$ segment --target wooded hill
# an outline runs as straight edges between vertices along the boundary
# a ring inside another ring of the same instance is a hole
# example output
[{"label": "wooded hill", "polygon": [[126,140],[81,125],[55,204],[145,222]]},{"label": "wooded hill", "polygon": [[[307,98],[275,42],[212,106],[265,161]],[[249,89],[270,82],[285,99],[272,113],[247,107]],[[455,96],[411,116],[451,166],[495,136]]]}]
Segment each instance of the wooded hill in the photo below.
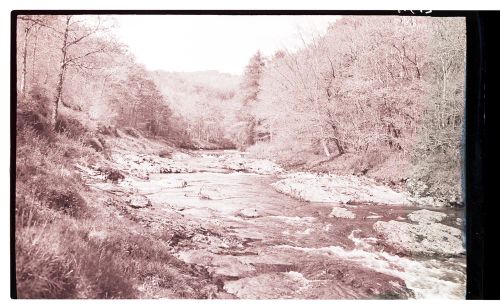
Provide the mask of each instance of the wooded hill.
[{"label": "wooded hill", "polygon": [[[460,18],[400,17],[346,17],[332,24],[325,35],[315,37],[300,50],[292,52],[285,50],[276,52],[272,58],[264,59],[259,53],[251,60],[244,76],[247,88],[242,88],[248,139],[245,143],[251,145],[258,141],[250,150],[262,157],[271,158],[290,165],[308,163],[312,160],[332,165],[320,167],[315,170],[329,170],[368,175],[395,184],[402,183],[412,191],[424,195],[440,197],[449,202],[460,202],[460,190],[462,135],[464,107],[465,53],[465,20]],[[323,159],[313,155],[324,155]]]},{"label": "wooded hill", "polygon": [[238,102],[236,98],[236,94],[238,90],[241,77],[216,71],[184,72],[176,72],[154,71],[152,76],[155,83],[164,97],[168,102],[173,111],[185,119],[186,123],[186,129],[190,137],[191,141],[199,147],[210,148],[234,148],[234,144],[230,140],[227,135],[230,128],[234,123],[233,115],[237,110]]}]

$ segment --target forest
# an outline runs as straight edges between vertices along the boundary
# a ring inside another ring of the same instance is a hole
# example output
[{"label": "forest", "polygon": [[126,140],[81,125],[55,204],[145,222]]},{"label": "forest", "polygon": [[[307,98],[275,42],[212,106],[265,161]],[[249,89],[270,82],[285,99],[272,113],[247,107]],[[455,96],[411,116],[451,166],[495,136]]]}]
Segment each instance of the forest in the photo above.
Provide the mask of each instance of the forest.
[{"label": "forest", "polygon": [[[114,141],[131,138],[159,143],[165,147],[156,149],[160,155],[180,151],[238,150],[254,158],[270,160],[284,168],[319,173],[365,176],[383,184],[424,197],[431,197],[447,206],[463,206],[461,188],[464,112],[465,48],[465,20],[456,18],[372,16],[344,16],[330,25],[326,33],[304,38],[302,46],[296,50],[283,49],[268,57],[257,49],[240,76],[213,71],[188,72],[149,70],[113,35],[113,19],[106,16],[56,15],[22,15],[17,17],[17,56],[16,189],[16,268],[18,289],[24,298],[132,298],[144,292],[136,289],[137,283],[158,273],[171,297],[206,298],[211,294],[201,288],[207,283],[198,279],[201,275],[185,266],[154,241],[164,235],[131,235],[115,223],[117,233],[110,243],[88,242],[93,227],[111,216],[102,211],[96,212],[89,203],[95,199],[85,187],[82,178],[74,169],[75,159],[90,163],[110,159]],[[121,246],[131,241],[140,246],[133,256],[123,254]],[[53,245],[55,241],[67,250],[63,255]],[[158,262],[166,260],[172,263],[167,268]]]}]

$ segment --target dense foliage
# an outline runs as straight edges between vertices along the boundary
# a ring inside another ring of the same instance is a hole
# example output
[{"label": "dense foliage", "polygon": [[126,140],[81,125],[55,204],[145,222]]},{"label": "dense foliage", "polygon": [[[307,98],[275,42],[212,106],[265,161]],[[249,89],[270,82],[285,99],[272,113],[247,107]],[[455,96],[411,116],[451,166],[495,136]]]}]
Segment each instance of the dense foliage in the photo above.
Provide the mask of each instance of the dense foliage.
[{"label": "dense foliage", "polygon": [[306,151],[324,154],[328,157],[336,157],[346,154],[368,158],[379,156],[378,162],[355,168],[364,173],[389,158],[411,162],[409,171],[402,179],[418,180],[426,185],[420,194],[446,196],[449,201],[459,201],[461,129],[463,121],[464,100],[465,27],[464,20],[417,17],[344,17],[330,26],[325,36],[312,37],[312,42],[295,52],[279,51],[267,62],[258,91],[250,112],[253,118],[266,128],[269,135],[267,144],[260,144],[259,149],[266,145],[268,151],[295,151],[296,159],[309,156],[300,152]]}]

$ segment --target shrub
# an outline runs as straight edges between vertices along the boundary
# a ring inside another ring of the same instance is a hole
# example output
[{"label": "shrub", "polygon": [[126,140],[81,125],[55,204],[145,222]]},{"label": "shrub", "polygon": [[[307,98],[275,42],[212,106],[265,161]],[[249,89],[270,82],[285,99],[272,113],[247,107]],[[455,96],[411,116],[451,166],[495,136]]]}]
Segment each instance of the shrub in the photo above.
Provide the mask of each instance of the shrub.
[{"label": "shrub", "polygon": [[83,198],[78,192],[71,190],[67,191],[63,193],[59,190],[51,190],[50,194],[49,194],[47,199],[49,208],[60,211],[73,217],[84,217],[87,213],[87,206],[86,202]]},{"label": "shrub", "polygon": [[54,167],[45,175],[40,175],[34,178],[31,184],[36,199],[40,201],[42,205],[56,211],[58,211],[76,218],[82,218],[87,216],[88,212],[87,204],[85,200],[80,194],[82,188],[83,182],[76,176],[67,171],[65,167],[58,168]]},{"label": "shrub", "polygon": [[410,177],[407,182],[408,189],[413,193],[419,196],[428,196],[436,198],[452,204],[462,205],[461,190],[461,168],[459,158],[450,158],[446,153],[435,153],[437,154],[420,159],[414,167]]},{"label": "shrub", "polygon": [[163,158],[171,158],[172,156],[172,151],[165,149],[163,149],[158,152],[158,156],[162,157]]},{"label": "shrub", "polygon": [[17,132],[23,131],[25,129],[30,128],[38,135],[50,140],[54,140],[54,135],[48,119],[41,114],[34,111],[27,111],[23,112],[18,112],[17,115],[17,125],[16,123]]},{"label": "shrub", "polygon": [[57,132],[64,133],[68,134],[70,138],[78,138],[80,137],[87,132],[87,129],[79,120],[61,115],[59,115],[57,120],[56,123],[55,129]]},{"label": "shrub", "polygon": [[124,132],[128,135],[133,136],[131,137],[137,138],[141,137],[141,135],[138,130],[135,129],[131,127],[127,127],[123,128]]},{"label": "shrub", "polygon": [[359,154],[351,166],[354,173],[366,174],[368,171],[381,164],[388,158],[388,153],[381,151],[370,151]]},{"label": "shrub", "polygon": [[116,127],[112,126],[108,126],[100,124],[97,129],[98,132],[104,135],[110,136],[119,137],[118,131]]},{"label": "shrub", "polygon": [[85,143],[89,146],[93,148],[95,151],[100,152],[104,150],[104,148],[102,144],[99,140],[98,138],[88,138]]},{"label": "shrub", "polygon": [[78,262],[81,267],[81,273],[86,279],[89,285],[90,294],[89,297],[101,299],[132,298],[137,294],[131,278],[131,274],[127,273],[116,264],[119,254],[109,251],[104,248],[87,247],[83,244],[84,248],[79,249],[80,253],[77,258]]},{"label": "shrub", "polygon": [[18,109],[22,111],[28,111],[35,112],[46,118],[48,118],[50,114],[52,107],[50,99],[50,93],[44,88],[36,86],[30,90],[24,100],[18,100]]}]

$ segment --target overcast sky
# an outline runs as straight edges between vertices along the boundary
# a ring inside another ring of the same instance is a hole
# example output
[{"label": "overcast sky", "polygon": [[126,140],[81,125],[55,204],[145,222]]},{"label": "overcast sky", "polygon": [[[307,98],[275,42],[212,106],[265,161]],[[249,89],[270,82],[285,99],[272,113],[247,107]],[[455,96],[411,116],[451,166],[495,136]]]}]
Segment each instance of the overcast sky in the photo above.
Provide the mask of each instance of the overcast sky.
[{"label": "overcast sky", "polygon": [[258,50],[267,55],[271,55],[276,51],[285,47],[292,50],[303,45],[299,32],[307,39],[313,33],[325,33],[329,23],[334,22],[337,16],[198,16],[180,15],[146,16],[128,15],[130,16],[116,16],[117,26],[115,32],[119,39],[127,45],[139,62],[145,64],[148,69],[154,70],[159,69],[167,71],[193,71],[216,70],[223,72],[235,74],[241,74],[250,57]]}]

